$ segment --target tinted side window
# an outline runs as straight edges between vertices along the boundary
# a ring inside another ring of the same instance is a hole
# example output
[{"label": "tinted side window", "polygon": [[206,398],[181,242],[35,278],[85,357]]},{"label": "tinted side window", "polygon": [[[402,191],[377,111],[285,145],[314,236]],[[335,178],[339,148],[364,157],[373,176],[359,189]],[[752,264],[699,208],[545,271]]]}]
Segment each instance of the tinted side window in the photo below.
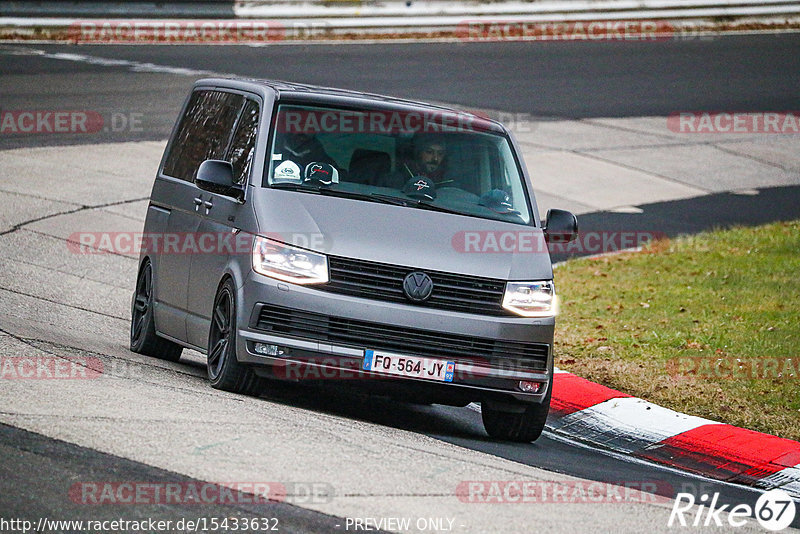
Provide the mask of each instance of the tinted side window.
[{"label": "tinted side window", "polygon": [[252,100],[248,100],[245,105],[238,122],[226,159],[232,163],[234,174],[234,181],[239,184],[245,183],[250,172],[255,145],[259,115],[259,108],[258,103]]},{"label": "tinted side window", "polygon": [[207,90],[198,91],[193,94],[182,118],[164,167],[164,174],[188,181],[193,181],[198,167],[205,159],[223,159],[231,136],[234,123],[245,99],[242,95]]}]

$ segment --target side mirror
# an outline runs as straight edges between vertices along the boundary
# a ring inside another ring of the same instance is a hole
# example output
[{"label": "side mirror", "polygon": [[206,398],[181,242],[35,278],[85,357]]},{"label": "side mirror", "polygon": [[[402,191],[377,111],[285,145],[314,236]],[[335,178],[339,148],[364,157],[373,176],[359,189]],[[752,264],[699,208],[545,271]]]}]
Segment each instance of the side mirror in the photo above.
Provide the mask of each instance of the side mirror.
[{"label": "side mirror", "polygon": [[231,163],[227,161],[217,160],[205,160],[201,164],[197,172],[195,182],[197,186],[204,190],[236,198],[241,200],[243,197],[243,188],[233,181],[233,168]]},{"label": "side mirror", "polygon": [[576,216],[568,211],[556,209],[552,209],[547,211],[546,221],[543,229],[546,242],[561,243],[572,242],[578,235],[578,224]]}]

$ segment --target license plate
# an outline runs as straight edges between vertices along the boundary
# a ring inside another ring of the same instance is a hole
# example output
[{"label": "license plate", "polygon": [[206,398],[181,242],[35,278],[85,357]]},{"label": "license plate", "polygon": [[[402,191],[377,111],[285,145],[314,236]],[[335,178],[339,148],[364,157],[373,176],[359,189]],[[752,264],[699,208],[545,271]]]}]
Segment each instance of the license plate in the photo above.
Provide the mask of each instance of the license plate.
[{"label": "license plate", "polygon": [[455,368],[454,362],[438,359],[396,354],[382,351],[366,350],[363,365],[364,370],[378,373],[447,382],[452,382]]}]

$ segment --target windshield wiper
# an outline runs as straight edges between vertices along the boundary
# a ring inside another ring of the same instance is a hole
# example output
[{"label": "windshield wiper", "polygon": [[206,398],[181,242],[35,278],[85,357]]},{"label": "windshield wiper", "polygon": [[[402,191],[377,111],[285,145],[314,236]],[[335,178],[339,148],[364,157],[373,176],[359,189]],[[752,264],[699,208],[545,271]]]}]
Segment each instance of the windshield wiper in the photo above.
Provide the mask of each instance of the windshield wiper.
[{"label": "windshield wiper", "polygon": [[426,202],[419,200],[412,200],[412,206],[416,208],[424,209],[441,212],[461,215],[465,215],[463,212],[449,208],[439,205]]},{"label": "windshield wiper", "polygon": [[455,214],[463,214],[462,212],[451,209],[412,198],[406,198],[378,193],[372,193],[369,195],[363,195],[364,198],[379,199],[384,202],[396,205],[425,209]]},{"label": "windshield wiper", "polygon": [[339,197],[371,201],[376,201],[387,204],[407,206],[408,202],[403,198],[377,193],[372,193],[368,194],[349,191],[345,191],[336,189],[328,189],[324,188],[319,190],[320,193],[326,195]]},{"label": "windshield wiper", "polygon": [[415,201],[411,199],[405,199],[398,197],[376,193],[367,194],[317,186],[310,186],[302,184],[287,182],[272,184],[270,187],[277,189],[308,192],[323,195],[357,199],[371,201],[375,201],[395,205],[407,206],[411,204],[413,205]]},{"label": "windshield wiper", "polygon": [[302,191],[315,192],[319,192],[321,188],[309,186],[300,183],[286,182],[281,182],[272,184],[268,187],[275,189],[295,190]]},{"label": "windshield wiper", "polygon": [[302,184],[286,182],[271,185],[272,188],[296,191],[301,191],[324,195],[372,201],[395,205],[463,215],[462,212],[412,198],[405,198],[379,193],[370,193],[370,194],[339,190],[326,187],[310,186]]},{"label": "windshield wiper", "polygon": [[369,195],[370,198],[379,199],[384,202],[402,206],[408,206],[416,202],[411,199],[407,199],[399,197],[377,193],[373,193]]}]

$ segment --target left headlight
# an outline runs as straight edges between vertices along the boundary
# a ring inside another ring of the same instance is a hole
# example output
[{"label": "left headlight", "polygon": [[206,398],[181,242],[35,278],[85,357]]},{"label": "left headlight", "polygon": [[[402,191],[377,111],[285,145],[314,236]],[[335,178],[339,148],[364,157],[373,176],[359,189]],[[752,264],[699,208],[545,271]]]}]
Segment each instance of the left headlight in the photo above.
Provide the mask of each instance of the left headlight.
[{"label": "left headlight", "polygon": [[532,282],[507,282],[503,302],[504,308],[525,317],[552,317],[558,314],[558,299],[555,292],[553,281],[536,281]]},{"label": "left headlight", "polygon": [[253,269],[259,274],[297,284],[317,284],[329,282],[327,256],[318,253],[298,248],[257,236],[254,241],[252,260]]}]

